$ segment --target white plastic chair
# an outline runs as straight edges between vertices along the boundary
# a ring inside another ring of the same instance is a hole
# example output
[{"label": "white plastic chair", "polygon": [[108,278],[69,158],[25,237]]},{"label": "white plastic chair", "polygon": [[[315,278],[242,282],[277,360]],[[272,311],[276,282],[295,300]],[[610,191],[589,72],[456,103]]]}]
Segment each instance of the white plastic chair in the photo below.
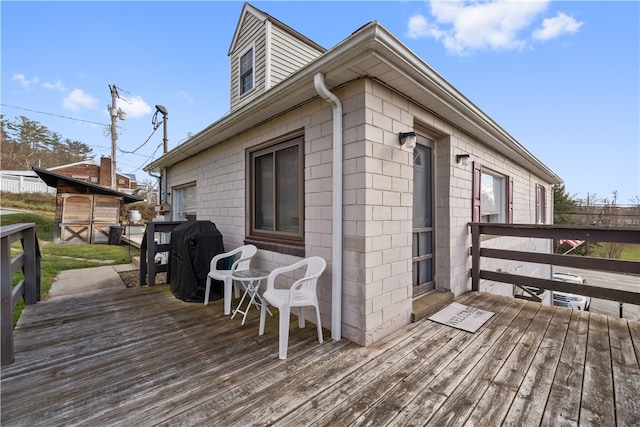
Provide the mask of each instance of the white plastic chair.
[{"label": "white plastic chair", "polygon": [[[231,311],[231,294],[233,283],[231,276],[232,271],[249,270],[251,258],[257,253],[257,247],[253,245],[245,245],[228,252],[219,254],[213,257],[210,263],[210,270],[207,276],[205,294],[204,304],[207,305],[209,300],[211,280],[219,280],[224,282],[224,314],[229,315]],[[234,256],[239,253],[238,259],[234,262],[229,270],[218,270],[217,265],[219,260]],[[239,298],[240,289],[235,285],[235,297]]]},{"label": "white plastic chair", "polygon": [[[290,316],[290,307],[298,307],[298,322],[300,328],[304,328],[305,322],[302,307],[307,306],[313,306],[315,310],[318,339],[321,344],[323,339],[320,315],[316,290],[318,278],[326,268],[326,262],[322,257],[314,256],[299,261],[291,265],[274,269],[267,278],[267,287],[262,296],[263,300],[278,308],[280,314],[279,323],[279,359],[287,359]],[[274,286],[276,277],[282,274],[306,267],[305,275],[293,283],[290,288],[281,289]],[[267,304],[262,304],[260,317],[259,336],[264,334]]]}]

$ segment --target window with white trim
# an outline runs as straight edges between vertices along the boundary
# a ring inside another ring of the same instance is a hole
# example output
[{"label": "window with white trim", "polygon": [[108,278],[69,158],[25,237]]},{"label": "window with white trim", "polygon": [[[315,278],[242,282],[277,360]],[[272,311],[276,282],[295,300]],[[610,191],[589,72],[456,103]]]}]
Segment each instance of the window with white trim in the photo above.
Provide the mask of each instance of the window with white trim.
[{"label": "window with white trim", "polygon": [[188,184],[190,185],[175,188],[172,190],[173,212],[173,220],[177,221],[184,220],[197,220],[197,201],[196,184]]},{"label": "window with white trim", "polygon": [[240,56],[239,63],[239,86],[240,96],[250,91],[254,86],[254,50],[252,46],[245,53]]}]

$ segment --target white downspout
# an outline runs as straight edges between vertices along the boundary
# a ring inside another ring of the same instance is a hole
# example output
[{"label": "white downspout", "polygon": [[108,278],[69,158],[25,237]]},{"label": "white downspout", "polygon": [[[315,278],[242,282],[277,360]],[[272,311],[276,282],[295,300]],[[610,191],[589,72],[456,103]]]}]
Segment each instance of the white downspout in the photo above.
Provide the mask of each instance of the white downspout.
[{"label": "white downspout", "polygon": [[332,340],[341,340],[342,284],[342,181],[343,175],[342,171],[343,163],[342,148],[343,144],[342,119],[342,106],[340,100],[332,93],[327,88],[324,81],[324,74],[320,72],[314,75],[314,81],[315,89],[322,98],[331,105],[333,114],[333,176],[332,203],[333,207],[332,234],[332,306],[331,329]]}]

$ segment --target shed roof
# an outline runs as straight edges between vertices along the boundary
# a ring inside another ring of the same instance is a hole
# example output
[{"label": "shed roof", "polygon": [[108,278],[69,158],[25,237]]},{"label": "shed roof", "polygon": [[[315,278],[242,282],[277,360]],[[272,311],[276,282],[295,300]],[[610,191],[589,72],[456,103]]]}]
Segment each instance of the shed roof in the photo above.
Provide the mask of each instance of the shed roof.
[{"label": "shed roof", "polygon": [[95,184],[89,183],[85,181],[56,173],[49,170],[33,167],[33,171],[50,187],[57,188],[60,182],[65,182],[82,189],[85,189],[87,194],[94,194],[109,195],[118,197],[122,197],[123,202],[126,204],[143,201],[144,199],[133,196]]}]

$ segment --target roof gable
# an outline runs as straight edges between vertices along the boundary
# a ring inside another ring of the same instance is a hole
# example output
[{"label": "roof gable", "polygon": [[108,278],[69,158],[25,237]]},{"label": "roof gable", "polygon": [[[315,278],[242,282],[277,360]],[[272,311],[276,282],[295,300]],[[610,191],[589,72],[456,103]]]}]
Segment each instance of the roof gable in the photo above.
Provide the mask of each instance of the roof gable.
[{"label": "roof gable", "polygon": [[[230,61],[230,111],[236,110],[277,85],[324,53],[326,49],[269,15],[247,3],[244,3],[228,54]],[[248,55],[245,59],[243,73],[241,63],[244,55]]]},{"label": "roof gable", "polygon": [[228,52],[228,55],[231,55],[233,51],[237,48],[237,44],[241,34],[242,30],[247,19],[247,15],[250,14],[257,19],[262,22],[268,21],[275,25],[279,28],[312,47],[323,52],[327,50],[326,49],[287,25],[278,20],[272,16],[260,10],[248,3],[244,3]]}]

